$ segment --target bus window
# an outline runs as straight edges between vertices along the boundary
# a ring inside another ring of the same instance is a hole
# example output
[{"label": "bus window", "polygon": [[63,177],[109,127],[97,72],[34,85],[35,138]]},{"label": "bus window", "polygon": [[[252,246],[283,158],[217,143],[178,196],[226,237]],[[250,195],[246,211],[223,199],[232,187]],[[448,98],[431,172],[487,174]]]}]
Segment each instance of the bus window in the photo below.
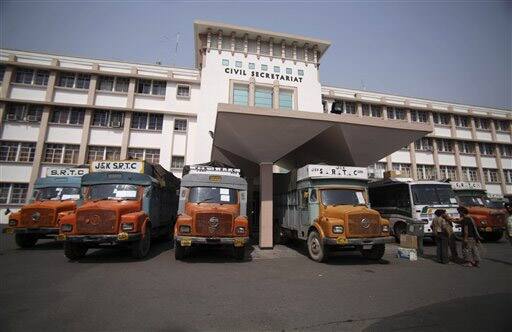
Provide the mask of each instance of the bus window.
[{"label": "bus window", "polygon": [[317,201],[317,191],[316,189],[312,189],[310,195],[310,202],[312,203],[316,203]]}]

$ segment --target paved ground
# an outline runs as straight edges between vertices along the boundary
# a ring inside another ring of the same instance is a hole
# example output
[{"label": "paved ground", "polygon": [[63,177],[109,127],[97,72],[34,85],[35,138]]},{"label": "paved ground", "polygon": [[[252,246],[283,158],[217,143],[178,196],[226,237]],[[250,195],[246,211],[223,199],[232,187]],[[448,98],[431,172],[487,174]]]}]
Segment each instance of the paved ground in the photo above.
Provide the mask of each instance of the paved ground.
[{"label": "paved ground", "polygon": [[[512,247],[506,242],[485,245],[486,252],[482,267],[478,269],[467,268],[454,264],[443,266],[432,261],[431,256],[412,262],[395,258],[396,246],[389,246],[384,260],[376,263],[366,260],[354,253],[339,253],[326,264],[318,264],[305,257],[301,246],[277,247],[275,251],[252,251],[250,261],[240,263],[224,256],[224,251],[199,252],[187,262],[176,262],[169,243],[157,243],[146,260],[136,262],[123,250],[93,250],[80,262],[68,262],[58,244],[46,241],[29,250],[17,250],[11,238],[2,234],[0,240],[0,331],[65,330],[162,330],[169,331],[192,330],[409,330],[422,331],[457,330],[509,330],[512,305]],[[435,247],[426,246],[427,254],[433,254]]]}]

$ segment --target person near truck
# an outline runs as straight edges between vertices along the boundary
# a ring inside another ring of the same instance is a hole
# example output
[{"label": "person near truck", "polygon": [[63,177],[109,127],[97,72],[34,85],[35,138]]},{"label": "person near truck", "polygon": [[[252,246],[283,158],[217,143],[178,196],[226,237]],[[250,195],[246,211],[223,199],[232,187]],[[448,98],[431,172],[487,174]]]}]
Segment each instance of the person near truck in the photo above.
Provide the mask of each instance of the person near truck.
[{"label": "person near truck", "polygon": [[468,209],[460,205],[457,209],[461,217],[459,222],[462,228],[463,238],[463,248],[462,250],[464,259],[466,262],[463,266],[474,267],[478,267],[481,261],[480,248],[481,239],[474,221],[470,215]]},{"label": "person near truck", "polygon": [[512,245],[512,206],[510,203],[506,203],[505,206],[505,208],[508,214],[506,227],[507,227],[506,237],[508,238],[510,244]]},{"label": "person near truck", "polygon": [[449,237],[446,219],[442,216],[447,212],[443,209],[439,209],[434,212],[435,217],[433,218],[432,225],[432,229],[436,240],[436,244],[437,250],[436,249],[437,260],[439,263],[446,264],[449,262],[448,250],[449,242]]},{"label": "person near truck", "polygon": [[454,231],[453,228],[453,218],[449,217],[445,210],[443,210],[444,212],[442,216],[445,221],[444,227],[448,235],[448,240],[451,256],[452,261],[458,263],[460,260],[457,247],[457,236]]}]

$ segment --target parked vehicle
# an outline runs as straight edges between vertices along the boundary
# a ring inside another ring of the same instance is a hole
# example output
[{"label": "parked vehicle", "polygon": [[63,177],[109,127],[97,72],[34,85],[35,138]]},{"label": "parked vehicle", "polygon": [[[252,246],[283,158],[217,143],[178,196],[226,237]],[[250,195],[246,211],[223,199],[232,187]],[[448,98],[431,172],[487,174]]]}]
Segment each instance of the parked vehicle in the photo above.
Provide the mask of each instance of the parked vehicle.
[{"label": "parked vehicle", "polygon": [[327,260],[330,249],[345,249],[358,250],[367,258],[378,260],[385,254],[385,243],[393,242],[393,237],[389,236],[389,221],[382,218],[378,212],[369,208],[367,190],[368,177],[367,168],[337,166],[315,165],[307,165],[297,170],[293,170],[287,174],[274,174],[274,223],[279,229],[280,240],[291,239],[299,239],[307,241],[307,247],[310,258],[318,262]]},{"label": "parked vehicle", "polygon": [[[382,180],[376,181],[369,184],[369,194],[372,207],[379,211],[383,216],[389,219],[392,233],[398,241],[401,234],[406,234],[407,226],[410,222],[424,222],[424,237],[435,238],[431,227],[434,216],[434,212],[438,209],[445,209],[448,215],[457,219],[459,215],[457,211],[458,203],[450,184],[436,181],[417,181],[407,178],[388,178]],[[454,232],[460,234],[461,230],[460,225],[454,224]]]},{"label": "parked vehicle", "polygon": [[498,241],[502,238],[503,234],[506,229],[506,213],[502,202],[489,197],[480,182],[451,182],[452,187],[454,190],[460,204],[468,208],[470,214],[473,218],[480,234],[486,241]]},{"label": "parked vehicle", "polygon": [[192,246],[198,247],[205,246],[229,246],[233,248],[235,258],[242,260],[245,256],[249,235],[247,213],[247,181],[240,176],[240,169],[196,165],[184,167],[184,173],[181,184],[178,216],[174,231],[175,247],[175,257],[179,260],[189,257]]},{"label": "parked vehicle", "polygon": [[114,245],[123,245],[131,248],[132,256],[136,258],[144,258],[150,250],[151,238],[158,236],[171,237],[172,227],[176,217],[178,201],[177,191],[179,187],[180,180],[159,165],[138,161],[97,161],[92,163],[89,173],[82,178],[82,188],[84,195],[84,204],[77,209],[76,213],[64,216],[61,220],[59,239],[65,242],[65,256],[72,260],[82,258],[90,248],[96,248]]},{"label": "parked vehicle", "polygon": [[68,168],[64,169],[48,168],[46,177],[38,178],[35,182],[33,195],[29,203],[25,205],[17,212],[10,213],[9,218],[8,227],[4,229],[4,233],[15,235],[15,240],[17,245],[22,248],[29,248],[34,246],[39,239],[54,238],[58,235],[59,229],[59,218],[64,214],[70,213],[74,212],[81,199],[81,176],[89,172],[87,168]]}]

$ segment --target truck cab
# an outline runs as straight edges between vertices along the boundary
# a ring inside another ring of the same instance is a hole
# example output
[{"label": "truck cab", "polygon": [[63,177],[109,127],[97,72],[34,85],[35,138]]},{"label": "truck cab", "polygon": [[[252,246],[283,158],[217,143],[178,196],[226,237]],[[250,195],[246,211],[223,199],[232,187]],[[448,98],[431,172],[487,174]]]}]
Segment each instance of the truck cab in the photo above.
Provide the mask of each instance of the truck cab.
[{"label": "truck cab", "polygon": [[195,165],[186,167],[181,183],[178,216],[174,231],[175,247],[175,258],[181,260],[189,256],[191,247],[226,246],[233,247],[234,257],[240,260],[244,259],[249,236],[247,213],[247,181],[240,176],[240,170],[230,168]]},{"label": "truck cab", "polygon": [[150,250],[151,238],[158,236],[171,237],[172,227],[176,217],[177,205],[177,191],[179,187],[179,180],[160,166],[151,164],[141,161],[98,161],[91,164],[91,172],[82,178],[83,205],[78,208],[74,214],[67,215],[61,218],[59,239],[64,241],[65,256],[71,260],[79,259],[86,255],[89,248],[102,248],[114,245],[129,247],[134,258],[144,258]]},{"label": "truck cab", "polygon": [[383,256],[385,251],[385,243],[393,242],[394,238],[389,235],[389,221],[380,217],[379,213],[369,207],[367,189],[368,177],[366,168],[322,165],[307,165],[297,170],[293,170],[288,174],[274,174],[274,200],[275,222],[280,230],[280,236],[286,238],[298,238],[306,241],[310,258],[316,261],[325,261],[328,257],[328,252],[332,249],[344,249],[359,250],[365,258],[377,260]]},{"label": "truck cab", "polygon": [[39,239],[54,238],[58,235],[59,229],[59,220],[62,215],[74,212],[82,197],[80,189],[81,183],[81,176],[89,172],[87,168],[69,168],[65,169],[49,168],[45,177],[39,178],[35,181],[33,195],[29,203],[23,206],[19,211],[11,213],[8,218],[8,227],[4,229],[4,233],[10,234],[14,234],[16,243],[21,248],[29,248],[34,246]]},{"label": "truck cab", "polygon": [[503,235],[503,233],[506,229],[506,213],[502,203],[489,197],[480,182],[450,182],[460,204],[464,206],[468,209],[470,215],[474,220],[480,234],[486,241],[499,241]]}]

